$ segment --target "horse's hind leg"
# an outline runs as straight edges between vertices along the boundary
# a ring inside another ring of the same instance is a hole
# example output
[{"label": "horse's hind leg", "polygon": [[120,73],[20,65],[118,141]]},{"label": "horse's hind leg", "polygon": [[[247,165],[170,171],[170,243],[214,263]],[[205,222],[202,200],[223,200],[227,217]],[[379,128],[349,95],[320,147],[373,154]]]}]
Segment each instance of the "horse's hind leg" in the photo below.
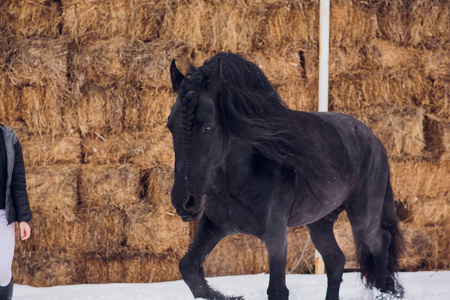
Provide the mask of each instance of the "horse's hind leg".
[{"label": "horse's hind leg", "polygon": [[345,261],[345,257],[338,245],[335,238],[333,231],[334,220],[322,219],[314,223],[307,225],[312,240],[316,248],[322,256],[324,261],[328,280],[328,285],[326,297],[326,300],[339,300],[339,290],[342,279]]},{"label": "horse's hind leg", "polygon": [[203,216],[199,223],[195,236],[194,241],[187,253],[181,260],[179,264],[180,271],[183,279],[190,289],[195,298],[213,299],[217,300],[234,299],[241,299],[240,297],[236,298],[227,298],[220,293],[212,289],[207,283],[202,265],[206,257],[213,249],[221,239],[225,237],[226,235],[221,229],[216,226],[205,216]]}]

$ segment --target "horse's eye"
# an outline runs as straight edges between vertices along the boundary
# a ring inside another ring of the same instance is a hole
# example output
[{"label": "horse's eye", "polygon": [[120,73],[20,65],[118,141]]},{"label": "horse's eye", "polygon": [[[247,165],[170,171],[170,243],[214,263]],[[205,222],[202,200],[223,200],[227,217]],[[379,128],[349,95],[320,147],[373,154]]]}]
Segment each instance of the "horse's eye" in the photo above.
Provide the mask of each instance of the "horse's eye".
[{"label": "horse's eye", "polygon": [[212,128],[212,126],[206,125],[208,126],[204,126],[202,130],[202,132],[207,132],[211,130]]}]

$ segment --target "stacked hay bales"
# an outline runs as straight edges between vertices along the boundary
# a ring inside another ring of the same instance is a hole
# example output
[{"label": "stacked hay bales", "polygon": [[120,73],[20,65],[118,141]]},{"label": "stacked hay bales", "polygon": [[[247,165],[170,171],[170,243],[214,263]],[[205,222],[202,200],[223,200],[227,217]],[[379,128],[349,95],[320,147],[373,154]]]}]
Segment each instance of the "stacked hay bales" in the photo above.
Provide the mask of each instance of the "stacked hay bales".
[{"label": "stacked hay bales", "polygon": [[[191,63],[197,66],[220,50],[238,52],[261,67],[290,108],[310,111],[317,110],[319,1],[264,0],[208,1],[48,0],[25,1],[7,0],[0,3],[0,122],[14,128],[21,139],[26,163],[30,200],[34,212],[32,240],[18,243],[14,269],[16,280],[21,283],[42,286],[77,283],[126,282],[143,282],[179,279],[178,261],[187,250],[195,232],[195,224],[182,223],[169,202],[174,160],[170,135],[164,126],[175,97],[171,90],[168,67],[173,57],[185,72]],[[449,2],[440,0],[386,1],[337,0],[331,4],[330,77],[330,110],[351,114],[370,126],[385,145],[391,162],[392,182],[404,231],[407,252],[400,264],[404,270],[425,270],[449,268],[448,241],[450,230],[445,218],[449,206],[450,130],[450,65]],[[252,237],[238,235],[225,238],[206,260],[205,268],[208,276],[268,272],[267,254],[263,243]],[[288,271],[294,267],[305,246],[307,251],[295,272],[313,272],[313,243],[305,245],[308,235],[306,228],[290,228],[288,232]],[[347,267],[356,268],[356,257],[347,219],[344,213],[335,225],[336,236],[347,257]]]}]

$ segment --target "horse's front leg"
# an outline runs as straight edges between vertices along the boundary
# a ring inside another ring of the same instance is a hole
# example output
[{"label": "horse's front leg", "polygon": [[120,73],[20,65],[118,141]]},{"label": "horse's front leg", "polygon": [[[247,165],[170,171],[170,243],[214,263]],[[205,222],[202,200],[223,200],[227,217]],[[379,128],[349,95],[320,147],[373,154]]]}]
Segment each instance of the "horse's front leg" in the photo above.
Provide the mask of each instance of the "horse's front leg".
[{"label": "horse's front leg", "polygon": [[289,292],[287,288],[285,279],[286,275],[287,243],[286,225],[282,222],[279,224],[272,223],[264,235],[264,241],[268,250],[270,274],[269,286],[267,292],[269,300],[287,300],[289,297]]},{"label": "horse's front leg", "polygon": [[179,267],[183,279],[190,289],[195,298],[214,299],[216,300],[231,299],[224,296],[210,287],[205,279],[204,269],[203,269],[202,265],[206,257],[213,249],[221,239],[223,239],[226,235],[221,229],[215,226],[204,214],[199,222],[193,243],[185,256],[180,260]]}]

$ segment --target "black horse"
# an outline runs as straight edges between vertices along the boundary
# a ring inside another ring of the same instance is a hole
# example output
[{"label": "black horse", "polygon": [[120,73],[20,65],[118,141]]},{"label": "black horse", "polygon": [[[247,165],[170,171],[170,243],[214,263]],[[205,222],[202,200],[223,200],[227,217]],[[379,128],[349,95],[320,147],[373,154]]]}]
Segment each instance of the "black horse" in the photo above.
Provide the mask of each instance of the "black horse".
[{"label": "black horse", "polygon": [[173,136],[173,145],[175,154],[174,185],[171,193],[172,203],[180,217],[185,221],[200,220],[193,243],[179,265],[182,276],[196,298],[215,299],[242,299],[242,297],[226,297],[211,288],[206,282],[202,263],[219,241],[227,235],[241,233],[253,235],[265,242],[268,251],[270,272],[270,281],[267,293],[270,300],[288,299],[289,292],[285,283],[287,247],[286,227],[307,225],[313,243],[324,259],[328,280],[326,299],[338,299],[345,259],[333,235],[333,223],[341,211],[346,210],[351,223],[357,247],[360,267],[367,286],[377,288],[385,295],[402,298],[403,289],[396,279],[401,240],[390,181],[389,165],[385,149],[369,128],[350,116],[336,113],[307,113],[288,109],[260,69],[254,64],[235,54],[219,53],[199,68],[192,67],[186,78],[177,68],[173,60],[170,70],[173,87],[178,96],[170,114],[167,125]]}]

